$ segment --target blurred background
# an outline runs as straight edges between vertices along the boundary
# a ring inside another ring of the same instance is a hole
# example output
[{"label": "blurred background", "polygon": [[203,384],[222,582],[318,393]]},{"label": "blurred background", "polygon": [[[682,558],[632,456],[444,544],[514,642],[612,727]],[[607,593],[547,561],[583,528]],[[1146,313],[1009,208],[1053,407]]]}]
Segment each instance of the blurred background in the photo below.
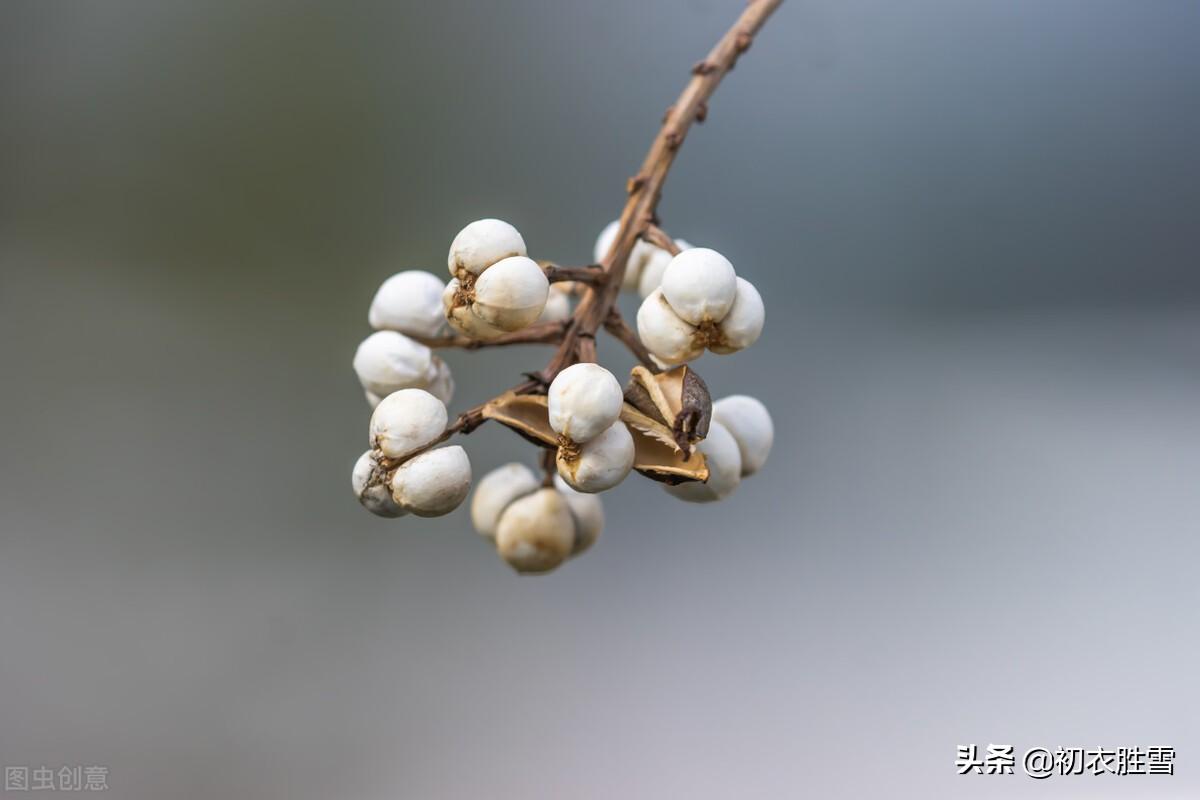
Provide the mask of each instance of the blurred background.
[{"label": "blurred background", "polygon": [[[744,7],[734,0],[376,3],[7,0],[0,11],[0,761],[7,766],[105,765],[114,798],[782,798],[1194,798],[1200,793],[1199,580],[1200,542],[1200,5],[1182,0],[787,1],[728,79],[680,153],[660,210],[670,233],[723,251],[767,298],[767,334],[751,351],[697,363],[715,395],[752,393],[772,408],[778,435],[769,466],[719,506],[680,505],[648,481],[631,479],[606,498],[608,525],[595,550],[544,578],[517,578],[472,531],[465,510],[440,520],[381,521],[360,509],[349,491],[349,468],[366,445],[367,408],[349,365],[376,285],[402,267],[442,272],[448,243],[468,220],[496,215],[518,226],[536,256],[583,264],[689,70]],[[1176,776],[956,776],[956,745],[1176,747]],[[451,355],[461,410],[545,362],[545,347]],[[465,440],[477,473],[534,453],[507,430],[485,427]],[[630,359],[602,339],[601,359],[623,371]]]}]

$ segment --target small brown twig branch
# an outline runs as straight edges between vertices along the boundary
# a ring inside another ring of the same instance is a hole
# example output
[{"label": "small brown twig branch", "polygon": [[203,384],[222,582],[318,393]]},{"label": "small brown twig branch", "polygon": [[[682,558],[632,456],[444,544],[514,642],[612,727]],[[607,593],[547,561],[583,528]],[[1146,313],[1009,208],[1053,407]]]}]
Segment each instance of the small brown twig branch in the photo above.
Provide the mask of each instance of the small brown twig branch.
[{"label": "small brown twig branch", "polygon": [[497,338],[488,340],[478,340],[459,335],[440,337],[424,337],[410,333],[405,335],[430,348],[460,348],[470,350],[483,348],[524,344],[558,344],[562,339],[567,323],[558,321],[535,324],[517,331],[505,334]]},{"label": "small brown twig branch", "polygon": [[606,318],[604,325],[606,331],[627,347],[640,363],[656,373],[661,371],[635,332],[630,328],[617,308],[613,307]]},{"label": "small brown twig branch", "polygon": [[573,281],[590,285],[599,285],[607,279],[607,274],[601,265],[592,265],[580,267],[564,267],[548,262],[540,262],[549,282]]},{"label": "small brown twig branch", "polygon": [[[477,341],[458,336],[435,339],[414,338],[431,347],[462,347],[468,349],[531,343],[558,344],[558,348],[541,373],[528,373],[529,379],[510,390],[520,394],[546,391],[548,384],[564,368],[579,361],[596,361],[595,333],[602,327],[629,348],[642,364],[655,371],[660,371],[645,347],[619,313],[616,303],[629,258],[638,239],[649,241],[675,255],[680,251],[671,238],[657,226],[657,207],[670,168],[691,125],[704,120],[709,112],[708,101],[725,75],[733,68],[739,56],[750,47],[754,36],[783,0],[751,0],[735,24],[723,35],[704,60],[692,67],[692,77],[677,100],[668,110],[639,171],[627,183],[628,198],[619,220],[619,229],[611,248],[599,265],[565,268],[549,262],[541,262],[550,281],[574,281],[587,286],[571,318],[564,322],[540,323],[490,341]],[[484,403],[463,412],[427,450],[447,440],[455,433],[469,434],[484,422]]]},{"label": "small brown twig branch", "polygon": [[692,68],[692,77],[677,100],[669,109],[640,169],[626,184],[629,195],[619,221],[619,231],[601,265],[608,274],[607,280],[585,292],[555,354],[542,372],[547,382],[564,368],[579,359],[580,343],[589,339],[605,322],[616,301],[629,258],[635,244],[657,220],[656,211],[668,172],[687,133],[693,123],[707,116],[709,109],[708,101],[725,75],[733,68],[739,56],[749,48],[755,35],[783,0],[751,0],[737,21],[720,39],[705,59]]},{"label": "small brown twig branch", "polygon": [[681,250],[674,240],[660,228],[654,224],[649,224],[642,236],[644,240],[666,251],[673,256],[679,254]]}]

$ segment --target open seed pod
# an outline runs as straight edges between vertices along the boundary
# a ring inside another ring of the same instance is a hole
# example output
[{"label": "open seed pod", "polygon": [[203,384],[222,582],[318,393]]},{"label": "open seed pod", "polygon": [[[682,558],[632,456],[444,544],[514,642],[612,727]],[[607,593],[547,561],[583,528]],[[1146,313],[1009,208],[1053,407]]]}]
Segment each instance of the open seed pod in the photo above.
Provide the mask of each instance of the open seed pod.
[{"label": "open seed pod", "polygon": [[[654,480],[672,485],[692,481],[706,481],[709,474],[703,454],[679,445],[672,430],[662,423],[643,413],[628,403],[623,403],[620,418],[627,426],[634,441],[633,469]],[[509,392],[484,405],[482,416],[492,419],[510,428],[529,441],[547,448],[558,449],[560,439],[549,423],[547,398],[543,395],[520,395]]]},{"label": "open seed pod", "polygon": [[652,419],[669,428],[679,449],[686,451],[706,437],[712,413],[712,400],[705,382],[691,367],[685,364],[669,371],[657,374],[642,366],[633,367],[625,392],[625,402]]}]

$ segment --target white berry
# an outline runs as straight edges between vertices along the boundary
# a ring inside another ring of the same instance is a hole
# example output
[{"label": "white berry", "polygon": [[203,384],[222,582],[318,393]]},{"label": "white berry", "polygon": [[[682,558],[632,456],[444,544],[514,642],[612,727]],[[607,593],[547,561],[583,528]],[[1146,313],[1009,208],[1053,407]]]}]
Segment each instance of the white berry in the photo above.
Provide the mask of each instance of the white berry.
[{"label": "white berry", "polygon": [[441,516],[454,510],[466,497],[469,492],[471,479],[471,468],[468,456],[462,447],[456,445],[436,449],[422,453],[406,461],[396,468],[391,481],[391,488],[394,502],[405,510],[418,516],[429,517]]},{"label": "white berry", "polygon": [[381,397],[403,388],[424,388],[432,363],[432,353],[429,348],[395,331],[377,331],[366,338],[357,348],[353,361],[353,367],[364,389]]},{"label": "white berry", "polygon": [[693,248],[676,255],[666,267],[662,277],[662,289],[664,297],[678,316],[692,325],[699,325],[704,322],[718,322],[727,315],[734,302],[737,287],[735,271],[731,263],[719,253],[707,248]]},{"label": "white berry", "polygon": [[602,492],[615,487],[630,473],[635,457],[635,445],[632,436],[624,423],[617,421],[599,435],[585,443],[575,446],[560,446],[556,459],[558,472],[565,482],[578,491],[586,493]]},{"label": "white berry", "polygon": [[491,324],[480,318],[474,311],[470,303],[460,303],[458,297],[461,285],[458,279],[452,279],[447,285],[442,296],[444,315],[452,328],[470,338],[487,341],[503,336],[507,331]]},{"label": "white berry", "polygon": [[[637,289],[644,266],[658,252],[666,252],[639,238],[635,243],[626,262],[626,267],[622,282],[622,289],[631,291]],[[600,264],[608,253],[617,236],[620,224],[619,220],[614,220],[605,227],[596,240],[593,251],[594,263]]]},{"label": "white berry", "polygon": [[703,353],[703,345],[697,341],[697,329],[679,317],[666,300],[662,288],[657,288],[644,300],[639,308],[636,319],[639,338],[649,351],[663,363],[672,365],[679,364],[695,359]]},{"label": "white berry", "polygon": [[556,433],[580,444],[590,441],[610,427],[619,417],[623,401],[623,392],[620,384],[608,369],[593,363],[578,363],[564,369],[553,380],[548,391],[549,423]]},{"label": "white berry", "polygon": [[705,482],[690,482],[664,487],[666,491],[685,501],[698,503],[718,501],[734,491],[740,482],[742,469],[741,456],[737,442],[725,427],[714,419],[710,424],[707,437],[696,447],[704,455],[710,478]]},{"label": "white berry", "polygon": [[403,516],[406,512],[394,502],[391,491],[382,469],[373,456],[373,451],[368,450],[361,455],[355,464],[352,473],[352,488],[357,499],[368,511],[381,517],[392,518]]},{"label": "white berry", "polygon": [[401,459],[429,445],[442,435],[447,425],[448,413],[444,404],[427,391],[419,389],[403,389],[389,395],[382,400],[372,414],[369,427],[370,445],[379,449],[388,458]]},{"label": "white berry", "polygon": [[393,330],[416,336],[434,337],[439,335],[444,325],[444,318],[441,308],[441,297],[444,287],[442,282],[431,273],[419,270],[409,270],[395,274],[383,282],[372,300],[368,315],[369,325],[378,330]]},{"label": "white berry", "polygon": [[735,299],[729,312],[718,324],[720,340],[709,345],[713,353],[728,354],[748,347],[758,340],[764,327],[765,319],[765,308],[760,294],[751,283],[738,277]]},{"label": "white berry", "polygon": [[489,266],[480,274],[475,283],[472,309],[477,316],[490,325],[506,331],[518,330],[532,323],[541,313],[547,302],[549,283],[542,268],[533,260],[523,256],[516,256],[503,259]]},{"label": "white berry", "polygon": [[602,531],[604,524],[603,504],[598,496],[579,492],[570,487],[560,475],[555,475],[555,485],[567,503],[575,524],[575,533],[571,556],[578,555],[591,547],[595,542]]},{"label": "white berry", "polygon": [[729,431],[738,446],[741,459],[741,476],[745,477],[754,474],[765,464],[773,444],[774,433],[773,422],[767,409],[758,399],[744,395],[732,395],[715,402],[712,408],[712,420],[719,423]]},{"label": "white berry", "polygon": [[458,233],[452,242],[448,256],[448,266],[451,276],[462,277],[463,273],[480,274],[488,267],[502,259],[513,256],[526,256],[525,242],[517,229],[508,223],[497,219],[482,219],[469,224]]},{"label": "white berry", "polygon": [[541,573],[554,569],[570,555],[575,542],[575,527],[567,502],[561,493],[551,488],[544,488],[512,502],[501,515],[496,532],[496,546],[501,557],[520,573]]},{"label": "white berry", "polygon": [[478,533],[487,538],[494,539],[501,514],[514,500],[532,493],[540,488],[541,483],[531,470],[521,463],[513,462],[492,470],[479,481],[472,498],[470,512],[473,525]]},{"label": "white berry", "polygon": [[570,282],[561,281],[550,284],[546,304],[536,322],[561,322],[567,320],[571,314],[570,296],[572,292]]}]

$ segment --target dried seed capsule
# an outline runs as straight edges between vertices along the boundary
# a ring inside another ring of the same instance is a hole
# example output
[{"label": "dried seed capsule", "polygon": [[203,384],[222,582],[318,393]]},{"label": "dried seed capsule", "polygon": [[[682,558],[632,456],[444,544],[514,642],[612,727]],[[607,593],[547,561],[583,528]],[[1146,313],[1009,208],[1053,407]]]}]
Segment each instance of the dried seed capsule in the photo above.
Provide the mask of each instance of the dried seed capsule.
[{"label": "dried seed capsule", "polygon": [[732,434],[714,418],[710,424],[707,438],[696,447],[705,456],[710,478],[704,483],[693,482],[664,487],[666,491],[687,502],[712,502],[722,499],[732,493],[740,482],[742,465],[739,447]]},{"label": "dried seed capsule", "polygon": [[494,539],[501,514],[514,501],[538,490],[542,484],[529,468],[520,463],[512,462],[493,470],[479,481],[472,498],[470,512],[473,525],[478,533],[487,538]]},{"label": "dried seed capsule", "polygon": [[381,397],[403,388],[423,388],[432,363],[432,353],[429,348],[395,331],[378,331],[367,337],[357,348],[353,361],[353,367],[364,389]]},{"label": "dried seed capsule", "polygon": [[567,502],[561,493],[546,487],[510,503],[501,515],[496,531],[497,549],[502,558],[520,573],[538,573],[550,571],[563,562],[571,552],[575,541],[575,527]]},{"label": "dried seed capsule", "polygon": [[547,302],[549,283],[541,267],[534,261],[523,255],[503,259],[487,267],[477,279],[474,286],[474,300],[471,307],[474,314],[490,325],[505,331],[515,331],[527,326],[540,315]]},{"label": "dried seed capsule", "polygon": [[391,486],[393,499],[401,508],[418,516],[429,517],[441,516],[454,510],[466,497],[469,492],[471,479],[471,469],[468,456],[462,447],[455,445],[431,450],[413,457],[398,466],[392,475]]},{"label": "dried seed capsule", "polygon": [[735,271],[731,263],[719,253],[707,248],[692,248],[675,256],[667,266],[663,274],[661,287],[664,297],[678,317],[694,326],[706,322],[718,322],[727,315],[734,302],[737,287]]},{"label": "dried seed capsule", "polygon": [[688,364],[655,374],[640,364],[631,370],[631,377],[625,391],[625,401],[642,413],[670,429],[677,447],[683,451],[706,437],[712,409],[711,397],[705,383]]},{"label": "dried seed capsule", "polygon": [[466,273],[479,275],[488,267],[504,258],[526,255],[526,246],[521,234],[509,223],[495,219],[484,219],[470,223],[457,234],[451,245],[448,257],[448,267],[451,275],[460,278]]},{"label": "dried seed capsule", "polygon": [[703,353],[703,346],[699,342],[696,328],[679,317],[665,298],[663,288],[654,290],[642,303],[637,314],[637,326],[639,337],[650,353],[666,364],[679,364],[695,359]]},{"label": "dried seed capsule", "polygon": [[583,444],[567,443],[559,447],[556,460],[558,473],[570,486],[580,492],[595,493],[611,489],[620,483],[631,471],[635,458],[635,446],[633,438],[623,422],[617,421],[601,434]]},{"label": "dried seed capsule", "polygon": [[429,392],[419,389],[404,389],[386,396],[375,409],[371,417],[369,428],[371,446],[380,450],[388,458],[401,459],[429,445],[441,436],[447,426],[448,414],[445,405]]},{"label": "dried seed capsule", "polygon": [[741,476],[745,477],[754,474],[765,464],[773,444],[774,431],[771,417],[765,406],[757,399],[744,395],[732,395],[717,401],[713,406],[712,419],[725,427],[737,443],[741,459]]},{"label": "dried seed capsule", "polygon": [[571,555],[576,556],[590,548],[602,532],[604,521],[603,505],[599,497],[593,494],[587,494],[575,491],[559,475],[555,475],[555,486],[566,501],[575,524],[574,531],[574,539]]},{"label": "dried seed capsule", "polygon": [[739,277],[737,281],[737,290],[734,302],[729,312],[718,324],[719,337],[709,345],[712,352],[720,354],[729,354],[750,346],[760,337],[765,321],[765,309],[760,294],[751,283]]},{"label": "dried seed capsule", "polygon": [[373,452],[369,450],[361,455],[355,464],[352,473],[352,488],[357,499],[368,511],[381,517],[392,518],[403,516],[406,512],[394,502],[385,473],[373,456]]},{"label": "dried seed capsule", "polygon": [[593,363],[578,363],[564,369],[553,380],[548,391],[549,423],[556,433],[580,444],[590,441],[610,427],[619,417],[623,400],[622,388],[615,377],[604,367]]},{"label": "dried seed capsule", "polygon": [[419,270],[409,270],[397,273],[384,281],[373,298],[368,315],[369,325],[378,330],[394,330],[415,336],[434,337],[440,335],[445,323],[441,307],[441,296],[444,289],[443,283],[431,273]]}]

